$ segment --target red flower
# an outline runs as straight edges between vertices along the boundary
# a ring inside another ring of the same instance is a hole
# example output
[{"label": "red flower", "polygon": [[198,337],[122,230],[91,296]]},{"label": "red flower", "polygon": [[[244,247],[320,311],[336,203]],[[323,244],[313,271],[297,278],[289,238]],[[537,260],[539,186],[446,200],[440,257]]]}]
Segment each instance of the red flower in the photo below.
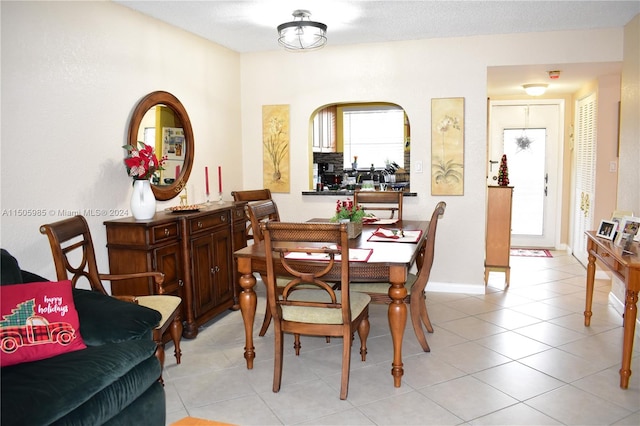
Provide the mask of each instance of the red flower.
[{"label": "red flower", "polygon": [[150,179],[157,170],[163,170],[162,166],[166,160],[165,156],[159,161],[155,154],[152,146],[144,144],[143,142],[138,142],[140,148],[138,149],[130,145],[126,145],[123,147],[129,151],[128,157],[123,160],[127,168],[128,175],[136,179]]}]

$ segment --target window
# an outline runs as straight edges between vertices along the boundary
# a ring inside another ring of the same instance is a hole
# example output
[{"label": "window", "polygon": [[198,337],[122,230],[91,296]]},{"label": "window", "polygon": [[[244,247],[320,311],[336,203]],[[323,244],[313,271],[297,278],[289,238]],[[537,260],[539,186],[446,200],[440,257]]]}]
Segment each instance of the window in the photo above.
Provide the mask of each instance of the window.
[{"label": "window", "polygon": [[343,126],[344,155],[343,160],[345,169],[350,169],[355,156],[358,156],[358,168],[369,168],[372,164],[379,169],[384,168],[386,163],[397,163],[400,167],[404,167],[405,116],[404,110],[396,106],[361,106],[357,107],[345,107],[342,114]]}]

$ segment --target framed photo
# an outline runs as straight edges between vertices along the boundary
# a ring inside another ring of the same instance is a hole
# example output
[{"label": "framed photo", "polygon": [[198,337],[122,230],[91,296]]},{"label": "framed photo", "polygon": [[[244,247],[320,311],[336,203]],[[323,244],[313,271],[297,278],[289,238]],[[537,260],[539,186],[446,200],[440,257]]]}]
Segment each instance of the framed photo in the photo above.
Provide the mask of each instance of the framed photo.
[{"label": "framed photo", "polygon": [[639,231],[640,227],[640,217],[629,216],[625,216],[620,223],[617,237],[615,242],[617,246],[623,247],[630,244],[633,239],[637,241],[640,237]]},{"label": "framed photo", "polygon": [[621,221],[622,221],[625,216],[633,216],[633,212],[631,211],[615,210],[612,215],[611,220],[617,223],[619,227]]},{"label": "framed photo", "polygon": [[600,225],[597,232],[597,236],[603,238],[610,240],[614,239],[615,234],[618,224],[617,222],[606,220],[601,220]]}]

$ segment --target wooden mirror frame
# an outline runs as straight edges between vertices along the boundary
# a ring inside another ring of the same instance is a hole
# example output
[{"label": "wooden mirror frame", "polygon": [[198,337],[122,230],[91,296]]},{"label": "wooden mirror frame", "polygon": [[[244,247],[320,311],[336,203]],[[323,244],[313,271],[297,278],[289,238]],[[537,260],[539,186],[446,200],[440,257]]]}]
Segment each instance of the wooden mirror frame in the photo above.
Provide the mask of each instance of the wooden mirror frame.
[{"label": "wooden mirror frame", "polygon": [[[151,185],[152,190],[156,199],[163,201],[169,200],[177,196],[185,186],[192,168],[194,156],[194,142],[193,133],[189,117],[182,103],[173,94],[163,91],[155,91],[142,98],[135,108],[131,117],[128,134],[128,143],[133,146],[138,146],[138,132],[143,118],[149,109],[157,105],[164,105],[170,108],[183,125],[185,141],[185,159],[179,176],[171,185]],[[161,152],[156,154],[161,157]]]}]

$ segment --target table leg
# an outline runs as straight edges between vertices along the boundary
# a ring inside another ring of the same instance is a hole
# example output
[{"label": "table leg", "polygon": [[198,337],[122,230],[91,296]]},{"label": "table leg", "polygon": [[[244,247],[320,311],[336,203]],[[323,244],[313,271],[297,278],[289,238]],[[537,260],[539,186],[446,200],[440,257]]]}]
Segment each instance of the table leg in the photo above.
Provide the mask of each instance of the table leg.
[{"label": "table leg", "polygon": [[255,356],[255,348],[253,344],[253,325],[255,316],[257,301],[257,297],[254,288],[256,280],[251,271],[251,260],[246,258],[238,258],[238,270],[241,275],[239,279],[239,283],[242,289],[243,289],[239,296],[239,302],[245,330],[245,346],[244,357],[246,361],[248,369],[252,369]]},{"label": "table leg", "polygon": [[588,239],[588,246],[587,250],[588,256],[587,275],[586,288],[586,296],[584,316],[585,317],[584,322],[584,326],[590,326],[590,322],[592,314],[591,307],[592,309],[592,303],[594,287],[595,275],[595,256],[591,252],[591,246],[593,243]]},{"label": "table leg", "polygon": [[623,322],[623,337],[622,364],[619,372],[620,376],[620,387],[624,389],[628,388],[630,376],[631,376],[631,361],[633,349],[633,345],[635,330],[635,325],[637,314],[638,291],[627,290],[626,292],[624,317]]},{"label": "table leg", "polygon": [[388,318],[393,344],[393,360],[391,373],[394,379],[394,387],[400,387],[402,377],[404,373],[402,358],[402,348],[403,334],[406,326],[407,316],[407,308],[404,302],[407,292],[404,285],[406,281],[407,273],[406,268],[400,267],[390,267],[390,286],[388,294],[392,301],[389,305],[388,312]]}]

